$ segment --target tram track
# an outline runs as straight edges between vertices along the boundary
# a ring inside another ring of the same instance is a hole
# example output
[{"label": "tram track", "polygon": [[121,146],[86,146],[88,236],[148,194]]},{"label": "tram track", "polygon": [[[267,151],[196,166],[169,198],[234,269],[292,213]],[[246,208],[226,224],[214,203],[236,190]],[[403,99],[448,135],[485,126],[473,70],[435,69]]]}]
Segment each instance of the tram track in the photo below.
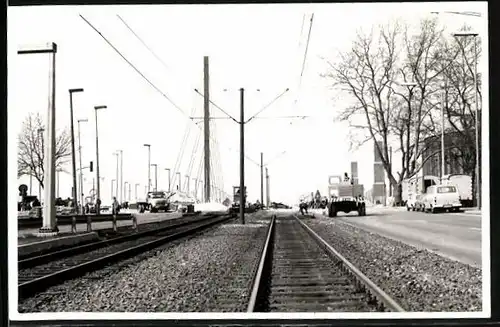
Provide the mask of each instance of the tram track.
[{"label": "tram track", "polygon": [[20,299],[26,298],[43,291],[49,287],[63,282],[69,279],[80,277],[86,273],[100,269],[106,266],[150,250],[175,240],[195,234],[208,228],[231,219],[229,215],[211,215],[198,219],[186,221],[173,225],[103,241],[84,245],[21,260],[18,264],[18,290]]},{"label": "tram track", "polygon": [[300,219],[295,216],[279,217],[273,216],[269,225],[268,235],[264,244],[258,268],[256,269],[248,304],[247,312],[375,312],[391,311],[402,312],[404,309],[351,263],[325,241]]}]

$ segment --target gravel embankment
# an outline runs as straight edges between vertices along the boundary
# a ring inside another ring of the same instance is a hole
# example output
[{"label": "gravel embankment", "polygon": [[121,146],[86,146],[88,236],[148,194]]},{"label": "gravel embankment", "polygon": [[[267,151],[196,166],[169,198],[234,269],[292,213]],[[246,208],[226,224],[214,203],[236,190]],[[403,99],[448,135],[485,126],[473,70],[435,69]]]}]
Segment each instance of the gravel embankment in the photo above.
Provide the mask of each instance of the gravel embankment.
[{"label": "gravel embankment", "polygon": [[224,310],[220,306],[227,297],[230,290],[238,290],[238,296],[231,298],[231,308],[225,308],[225,311],[244,311],[248,295],[248,288],[254,268],[257,263],[267,230],[267,222],[258,222],[256,217],[248,219],[246,225],[225,224],[211,229],[195,237],[178,241],[120,263],[53,287],[42,293],[19,304],[19,312],[53,312],[57,311],[72,312],[78,311],[91,312],[184,312],[217,311]]},{"label": "gravel embankment", "polygon": [[364,273],[369,278],[378,285],[389,295],[399,302],[406,311],[438,311],[443,312],[482,311],[482,273],[480,269],[439,256],[426,250],[416,248],[394,240],[347,225],[331,219],[318,218],[305,221],[308,225]]}]

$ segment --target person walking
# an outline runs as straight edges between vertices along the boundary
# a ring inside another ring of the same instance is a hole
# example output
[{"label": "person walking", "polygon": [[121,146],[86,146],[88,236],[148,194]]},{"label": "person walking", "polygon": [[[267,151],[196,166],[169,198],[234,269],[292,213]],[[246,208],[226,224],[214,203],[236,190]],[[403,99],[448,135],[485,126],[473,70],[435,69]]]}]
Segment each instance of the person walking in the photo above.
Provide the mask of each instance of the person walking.
[{"label": "person walking", "polygon": [[114,215],[118,214],[120,205],[119,204],[116,198],[117,197],[113,197],[112,210],[112,214]]}]

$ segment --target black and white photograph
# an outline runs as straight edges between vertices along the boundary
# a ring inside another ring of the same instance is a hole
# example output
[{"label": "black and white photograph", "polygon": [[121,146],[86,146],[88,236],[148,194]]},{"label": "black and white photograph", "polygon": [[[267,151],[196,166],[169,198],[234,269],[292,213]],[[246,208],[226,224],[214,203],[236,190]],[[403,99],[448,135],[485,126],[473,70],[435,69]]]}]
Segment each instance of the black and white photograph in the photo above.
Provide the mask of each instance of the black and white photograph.
[{"label": "black and white photograph", "polygon": [[409,2],[258,4],[196,4],[11,6],[7,8],[8,222],[9,318],[14,320],[163,319],[280,319],[487,318],[491,317],[488,48],[488,3],[479,1],[459,2]]}]

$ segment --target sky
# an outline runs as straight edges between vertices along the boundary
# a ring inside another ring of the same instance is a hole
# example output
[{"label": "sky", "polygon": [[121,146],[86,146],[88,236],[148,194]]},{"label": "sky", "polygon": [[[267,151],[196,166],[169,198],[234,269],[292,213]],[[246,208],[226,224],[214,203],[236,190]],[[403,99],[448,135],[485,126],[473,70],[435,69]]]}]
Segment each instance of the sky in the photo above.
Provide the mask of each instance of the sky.
[{"label": "sky", "polygon": [[[290,89],[259,115],[262,119],[255,119],[245,125],[245,155],[253,161],[246,160],[245,181],[251,203],[260,198],[260,152],[269,171],[271,200],[292,203],[302,194],[316,191],[326,192],[329,176],[350,172],[350,161],[358,161],[360,182],[369,190],[373,182],[373,142],[369,143],[355,151],[349,151],[348,126],[332,121],[339,109],[349,105],[349,100],[335,95],[321,74],[327,71],[323,57],[334,61],[337,51],[349,51],[357,29],[364,29],[399,18],[416,25],[420,19],[431,16],[432,11],[473,11],[483,13],[482,18],[448,14],[439,14],[439,20],[451,33],[466,23],[486,36],[487,2],[434,3],[389,3],[286,5],[196,5],[9,7],[8,12],[8,106],[10,150],[17,146],[14,141],[28,112],[39,112],[45,120],[47,116],[49,83],[49,55],[16,55],[18,46],[54,42],[58,45],[56,72],[56,125],[58,130],[70,127],[68,88],[84,88],[84,92],[74,95],[75,120],[87,118],[88,122],[81,125],[82,158],[84,167],[95,160],[95,105],[108,105],[98,115],[101,191],[103,204],[111,200],[111,181],[116,175],[116,149],[124,150],[123,179],[132,185],[139,183],[139,197],[146,186],[148,158],[145,143],[151,144],[151,163],[158,164],[158,189],[166,189],[168,185],[166,168],[174,169],[186,127],[190,132],[183,159],[177,170],[185,176],[199,129],[186,117],[203,115],[203,98],[193,90],[203,91],[203,56],[210,56],[210,99],[236,119],[240,119],[240,87],[245,89],[245,119],[250,118],[278,95]],[[239,124],[228,119],[215,121],[224,191],[232,195],[232,185],[239,185]],[[154,89],[135,71],[81,18],[80,13],[94,26],[164,94]],[[61,173],[59,187],[60,197],[71,196],[71,174]],[[303,76],[299,79],[309,28],[309,18],[315,13]],[[149,52],[119,18],[117,13],[156,54]],[[91,189],[93,175],[86,170],[84,186],[85,194]],[[305,115],[312,117],[301,121],[274,117]],[[224,117],[220,110],[211,105],[211,116]],[[195,163],[193,171],[198,171],[199,152],[194,154]],[[479,72],[486,71],[485,61],[480,63]],[[38,194],[38,185],[33,181],[33,194]],[[17,182],[29,184],[29,178],[23,177]],[[15,156],[9,156],[15,166]],[[154,183],[154,168],[150,172]],[[395,153],[394,162],[400,161]]]}]

